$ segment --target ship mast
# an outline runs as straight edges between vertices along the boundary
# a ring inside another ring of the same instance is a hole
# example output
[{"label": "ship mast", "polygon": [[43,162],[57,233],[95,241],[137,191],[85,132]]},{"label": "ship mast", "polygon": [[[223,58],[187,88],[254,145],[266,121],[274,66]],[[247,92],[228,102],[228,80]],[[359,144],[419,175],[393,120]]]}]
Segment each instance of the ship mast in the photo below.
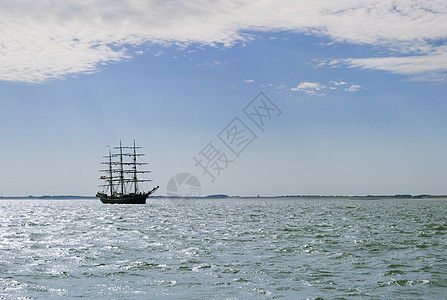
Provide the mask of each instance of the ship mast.
[{"label": "ship mast", "polygon": [[112,156],[110,148],[109,149],[109,179],[110,191],[111,197],[113,194],[113,180],[112,163]]},{"label": "ship mast", "polygon": [[137,178],[137,157],[135,140],[134,138],[133,153],[133,172],[134,190],[134,191],[136,195],[138,191]]},{"label": "ship mast", "polygon": [[123,153],[122,148],[123,150],[122,144],[120,139],[120,145],[119,150],[120,148],[120,155],[119,153],[120,159],[120,174],[121,190],[121,194],[124,195],[124,177],[123,160]]}]

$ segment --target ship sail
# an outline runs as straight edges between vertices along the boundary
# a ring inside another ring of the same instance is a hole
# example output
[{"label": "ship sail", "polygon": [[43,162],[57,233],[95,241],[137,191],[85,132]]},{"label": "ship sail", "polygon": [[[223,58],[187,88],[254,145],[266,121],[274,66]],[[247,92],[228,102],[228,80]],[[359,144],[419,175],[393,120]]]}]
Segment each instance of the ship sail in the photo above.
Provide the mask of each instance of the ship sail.
[{"label": "ship sail", "polygon": [[141,169],[148,163],[140,161],[140,158],[145,155],[138,150],[142,147],[137,147],[134,140],[133,146],[123,146],[121,142],[119,146],[109,150],[108,155],[104,156],[106,160],[101,163],[107,167],[99,171],[106,174],[99,177],[105,182],[101,185],[103,192],[98,192],[96,196],[100,198],[101,202],[106,203],[141,204],[146,203],[146,199],[160,187],[158,186],[154,187],[152,190],[145,192],[141,183],[153,181],[149,179],[143,178],[144,174],[150,173],[149,170]]}]

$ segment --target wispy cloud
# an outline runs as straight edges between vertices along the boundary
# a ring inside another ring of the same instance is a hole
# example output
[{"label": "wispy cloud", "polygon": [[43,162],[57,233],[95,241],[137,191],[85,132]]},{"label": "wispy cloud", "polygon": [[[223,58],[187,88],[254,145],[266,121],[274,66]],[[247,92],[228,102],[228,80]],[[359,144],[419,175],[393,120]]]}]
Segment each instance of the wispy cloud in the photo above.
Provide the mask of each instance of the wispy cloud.
[{"label": "wispy cloud", "polygon": [[361,89],[361,86],[356,84],[352,84],[349,88],[345,88],[345,91],[353,92],[357,92],[358,91]]},{"label": "wispy cloud", "polygon": [[252,79],[248,79],[243,82],[247,83],[254,83],[254,80]]},{"label": "wispy cloud", "polygon": [[204,66],[211,67],[221,67],[224,63],[222,61],[216,60],[212,60],[212,61],[200,64],[197,65],[200,67]]},{"label": "wispy cloud", "polygon": [[286,0],[274,1],[262,0],[242,2],[234,0],[222,1],[193,0],[189,1],[173,0],[168,2],[128,0],[110,2],[103,0],[78,1],[68,0],[62,2],[54,0],[43,1],[0,1],[0,80],[28,82],[43,82],[50,79],[58,79],[77,74],[96,72],[103,65],[129,59],[136,53],[133,48],[146,43],[153,43],[183,47],[193,43],[218,47],[230,47],[238,42],[246,42],[253,38],[243,32],[250,31],[279,31],[284,30],[327,37],[334,42],[379,46],[398,54],[394,57],[372,58],[340,58],[347,66],[369,69],[380,69],[402,74],[413,74],[421,72],[438,72],[447,70],[447,48],[444,44],[447,33],[447,9],[444,0],[392,0],[300,1]]},{"label": "wispy cloud", "polygon": [[347,83],[343,81],[338,82],[336,81],[330,81],[333,85],[337,86],[346,85]]},{"label": "wispy cloud", "polygon": [[447,46],[440,47],[435,51],[427,53],[423,55],[419,55],[395,57],[383,57],[367,58],[355,59],[351,58],[343,61],[351,67],[357,67],[367,69],[383,70],[395,73],[411,75],[420,73],[446,71],[447,69]]}]

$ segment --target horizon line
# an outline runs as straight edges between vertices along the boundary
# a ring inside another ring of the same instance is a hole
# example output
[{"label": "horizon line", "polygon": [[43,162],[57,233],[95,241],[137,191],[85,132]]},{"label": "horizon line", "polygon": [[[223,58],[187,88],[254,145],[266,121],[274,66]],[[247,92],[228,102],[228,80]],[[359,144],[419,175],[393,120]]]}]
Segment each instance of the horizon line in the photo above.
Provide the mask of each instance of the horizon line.
[{"label": "horizon line", "polygon": [[[215,194],[209,194],[211,195],[193,197],[185,196],[170,196],[164,195],[152,196],[149,198],[183,198],[206,199],[213,199],[219,198],[223,199],[228,198],[294,198],[412,198],[416,199],[431,198],[447,198],[447,195],[425,194],[418,194],[414,195],[410,194],[379,194],[357,195],[325,195],[311,194],[307,195],[301,194],[279,195],[270,196],[254,195],[237,195]],[[94,199],[99,197],[94,196],[84,195],[43,195],[37,196],[33,195],[19,196],[6,196],[0,195],[0,199],[52,199],[63,198],[68,199],[72,198],[83,199]]]}]

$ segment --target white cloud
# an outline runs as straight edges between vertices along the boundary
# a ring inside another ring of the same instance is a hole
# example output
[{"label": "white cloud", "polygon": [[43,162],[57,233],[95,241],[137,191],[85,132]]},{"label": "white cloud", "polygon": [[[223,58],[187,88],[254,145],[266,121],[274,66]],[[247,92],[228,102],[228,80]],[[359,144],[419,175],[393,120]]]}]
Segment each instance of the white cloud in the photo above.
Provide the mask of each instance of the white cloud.
[{"label": "white cloud", "polygon": [[315,82],[302,82],[298,84],[297,87],[293,88],[290,89],[293,91],[298,91],[308,89],[319,90],[323,88],[325,88],[325,86],[320,84],[321,83]]},{"label": "white cloud", "polygon": [[252,79],[248,79],[243,82],[249,83],[253,83],[255,81]]},{"label": "white cloud", "polygon": [[349,88],[345,88],[345,91],[354,92],[356,92],[360,90],[361,86],[356,84],[352,84]]},{"label": "white cloud", "polygon": [[399,57],[340,59],[350,66],[372,69],[380,69],[403,74],[409,74],[447,70],[447,48],[441,44],[447,36],[447,7],[444,0],[348,0],[342,1],[322,0],[318,1],[310,0],[295,1],[291,0],[258,0],[242,2],[236,0],[218,1],[195,0],[189,1],[173,0],[168,2],[131,0],[115,1],[100,0],[80,1],[70,0],[62,1],[52,0],[42,1],[21,0],[0,2],[0,80],[28,82],[43,82],[50,79],[58,79],[81,73],[89,73],[97,71],[101,65],[130,59],[134,53],[133,47],[148,43],[154,43],[184,47],[192,43],[204,45],[230,47],[235,43],[249,41],[251,37],[243,31],[279,31],[283,30],[328,37],[333,41],[385,47],[399,54]]},{"label": "white cloud", "polygon": [[309,95],[318,95],[323,96],[326,95],[322,93],[318,93],[321,89],[325,89],[327,87],[317,82],[301,82],[294,88],[290,88],[291,91],[296,91],[303,92]]},{"label": "white cloud", "polygon": [[[291,91],[302,92],[308,95],[311,95],[326,96],[326,94],[321,92],[321,90],[333,90],[331,91],[337,90],[337,86],[342,86],[347,85],[347,83],[343,81],[330,81],[331,85],[332,84],[336,86],[327,86],[318,82],[301,82],[294,88],[290,88]],[[349,87],[344,89],[345,91],[352,92],[356,92],[360,90],[361,86],[357,84],[352,83]]]}]

